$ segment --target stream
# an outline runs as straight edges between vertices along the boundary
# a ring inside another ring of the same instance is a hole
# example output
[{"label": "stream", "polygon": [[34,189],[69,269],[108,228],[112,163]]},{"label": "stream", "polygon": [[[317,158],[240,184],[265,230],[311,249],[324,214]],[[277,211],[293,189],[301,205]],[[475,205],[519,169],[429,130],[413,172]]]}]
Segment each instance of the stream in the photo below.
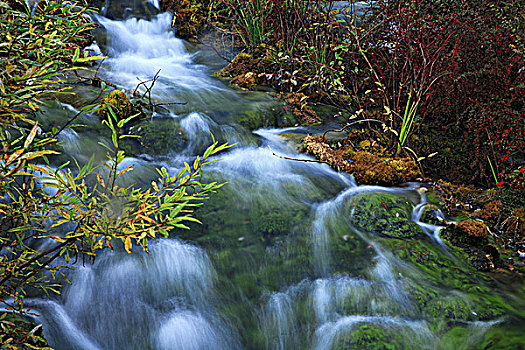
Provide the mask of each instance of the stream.
[{"label": "stream", "polygon": [[[27,303],[40,314],[45,336],[54,349],[459,349],[478,349],[494,343],[502,348],[517,349],[524,329],[523,293],[497,285],[492,279],[468,266],[439,238],[439,227],[422,219],[431,200],[416,183],[397,188],[357,185],[351,176],[334,171],[325,164],[288,160],[274,155],[311,160],[298,152],[295,140],[313,130],[302,127],[245,129],[239,118],[273,112],[283,104],[263,92],[246,92],[233,89],[211,75],[224,63],[211,51],[176,38],[170,28],[171,15],[163,12],[150,21],[132,19],[117,21],[97,17],[108,33],[107,54],[100,76],[128,91],[161,70],[152,92],[156,101],[187,102],[158,112],[150,123],[159,123],[159,129],[187,136],[180,144],[171,141],[176,135],[165,135],[148,150],[136,150],[126,158],[123,165],[135,164],[125,181],[146,187],[157,177],[154,168],[164,166],[173,175],[211,144],[210,132],[219,140],[237,144],[205,168],[205,180],[229,183],[194,213],[203,223],[151,244],[149,256],[137,248],[130,254],[118,249],[100,254],[93,263],[76,264],[61,295],[47,299],[28,299]],[[102,160],[105,151],[96,143],[103,137],[94,132],[69,131],[60,136],[67,154],[85,162],[94,152]],[[66,118],[75,108],[50,110],[47,118]],[[89,115],[82,121],[89,126],[98,122],[98,115]],[[430,212],[442,217],[438,209]]]}]

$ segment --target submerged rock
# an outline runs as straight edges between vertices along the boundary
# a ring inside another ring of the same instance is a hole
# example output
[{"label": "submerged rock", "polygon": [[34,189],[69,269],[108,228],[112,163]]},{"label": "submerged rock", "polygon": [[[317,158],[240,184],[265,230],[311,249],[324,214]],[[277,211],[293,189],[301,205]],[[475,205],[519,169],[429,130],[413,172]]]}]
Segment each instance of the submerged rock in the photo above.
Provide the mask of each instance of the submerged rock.
[{"label": "submerged rock", "polygon": [[248,130],[254,130],[267,127],[281,127],[281,128],[293,126],[297,123],[297,120],[293,114],[289,113],[278,103],[274,103],[254,110],[250,110],[235,115],[235,121]]},{"label": "submerged rock", "polygon": [[389,194],[379,193],[365,193],[353,197],[350,204],[351,222],[358,228],[365,231],[394,238],[405,238],[412,237],[421,232],[421,228],[410,219],[413,205],[408,199]]},{"label": "submerged rock", "polygon": [[186,148],[188,144],[188,136],[185,131],[181,128],[178,122],[171,118],[154,118],[143,120],[136,124],[130,129],[131,133],[140,137],[138,138],[127,138],[123,140],[126,153],[130,155],[136,155],[146,153],[150,155],[166,155],[172,152],[180,152]]}]

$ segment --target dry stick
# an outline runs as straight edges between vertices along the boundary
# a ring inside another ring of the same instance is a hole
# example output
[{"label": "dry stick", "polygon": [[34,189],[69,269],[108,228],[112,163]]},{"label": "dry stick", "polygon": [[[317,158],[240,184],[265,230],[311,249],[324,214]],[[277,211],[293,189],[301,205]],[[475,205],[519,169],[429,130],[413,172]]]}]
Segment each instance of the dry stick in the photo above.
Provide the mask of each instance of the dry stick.
[{"label": "dry stick", "polygon": [[365,120],[361,120],[355,121],[344,126],[343,128],[339,129],[331,129],[324,132],[322,136],[325,138],[325,135],[330,132],[342,132],[346,130],[349,127],[356,124],[364,122],[375,122],[383,124],[385,123],[381,121],[376,119],[363,119]]},{"label": "dry stick", "polygon": [[[146,91],[144,94],[144,95],[148,94],[148,99],[150,106],[152,106],[154,110],[155,105],[152,103],[151,98],[151,90],[159,76],[161,70],[159,69],[154,76],[153,79],[150,79],[145,81],[141,81],[140,78],[137,77],[137,78],[140,82],[136,87],[134,90],[134,91],[138,91],[138,88],[142,85],[144,85],[146,89]],[[151,82],[151,84],[148,88],[145,84],[149,82]]]},{"label": "dry stick", "polygon": [[[156,106],[157,107],[159,107],[167,105],[184,105],[188,102],[175,102],[157,103],[153,103],[151,99],[151,90],[153,89],[154,85],[159,77],[160,72],[160,68],[156,73],[153,78],[145,81],[141,81],[137,76],[137,79],[141,82],[132,90],[133,92],[138,91],[139,86],[144,85],[146,89],[146,90],[142,97],[146,95],[147,94],[149,105],[152,109],[152,118],[155,113]],[[146,86],[146,82],[147,83],[151,82],[151,83],[150,87]]]},{"label": "dry stick", "polygon": [[271,148],[272,147],[268,146],[269,149],[272,153],[272,155],[282,159],[289,160],[304,162],[306,162],[327,164],[329,163],[323,161],[317,160],[304,159],[294,158],[289,157],[276,154]]}]

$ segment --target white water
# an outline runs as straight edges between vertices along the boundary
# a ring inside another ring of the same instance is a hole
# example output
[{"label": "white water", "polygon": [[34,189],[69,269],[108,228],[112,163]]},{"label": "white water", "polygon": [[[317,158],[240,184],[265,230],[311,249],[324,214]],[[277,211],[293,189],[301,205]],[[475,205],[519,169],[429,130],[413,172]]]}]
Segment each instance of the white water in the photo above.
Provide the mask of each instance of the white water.
[{"label": "white water", "polygon": [[[46,336],[58,348],[67,349],[73,343],[83,344],[80,348],[122,349],[123,344],[132,344],[136,348],[143,348],[150,345],[158,349],[204,349],[213,344],[231,344],[234,349],[236,336],[215,313],[213,304],[215,272],[206,254],[202,249],[174,240],[162,240],[150,247],[151,256],[138,252],[131,255],[123,252],[105,254],[97,258],[95,264],[77,268],[71,278],[74,283],[64,291],[61,304],[53,302],[40,310],[45,315],[42,319],[47,325],[54,323],[55,327],[46,327]],[[85,343],[83,339],[92,339]],[[48,313],[48,309],[56,311]],[[64,334],[71,338],[65,339]]]},{"label": "white water", "polygon": [[171,25],[171,15],[167,13],[162,13],[150,21],[136,19],[132,18],[125,21],[113,21],[101,16],[97,16],[97,21],[107,29],[109,40],[108,50],[109,56],[107,62],[109,67],[108,76],[111,81],[128,89],[132,89],[141,81],[151,80],[160,69],[160,78],[156,83],[156,91],[170,92],[179,89],[194,91],[212,89],[218,89],[205,74],[205,67],[193,64],[192,55],[186,51],[184,42],[176,37],[170,29]]}]

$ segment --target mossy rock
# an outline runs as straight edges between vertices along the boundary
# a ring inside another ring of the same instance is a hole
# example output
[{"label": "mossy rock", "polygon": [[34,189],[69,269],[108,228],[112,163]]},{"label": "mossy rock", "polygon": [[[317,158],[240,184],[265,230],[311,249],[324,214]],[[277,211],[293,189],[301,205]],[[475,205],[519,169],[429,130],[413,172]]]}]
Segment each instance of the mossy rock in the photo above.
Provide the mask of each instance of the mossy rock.
[{"label": "mossy rock", "polygon": [[251,131],[262,128],[275,127],[283,128],[296,125],[298,121],[294,115],[284,110],[281,104],[275,103],[263,108],[259,108],[254,110],[250,110],[240,113],[235,116],[235,121],[242,126]]},{"label": "mossy rock", "polygon": [[177,36],[184,39],[188,39],[197,34],[205,26],[207,11],[207,9],[203,1],[193,0],[164,0],[160,2],[162,11],[169,11],[173,13],[174,17],[173,21],[175,25]]},{"label": "mossy rock", "polygon": [[127,118],[135,114],[135,109],[132,103],[127,95],[123,92],[119,90],[114,90],[103,96],[100,110],[98,111],[100,115],[104,117],[109,116],[111,110],[118,120],[122,120]]},{"label": "mossy rock", "polygon": [[123,140],[123,147],[127,154],[134,155],[146,153],[152,155],[166,155],[172,152],[180,152],[186,148],[188,144],[188,137],[186,133],[174,119],[170,118],[154,118],[152,119],[144,120],[136,124],[130,129],[130,133],[139,136],[139,138],[127,138]]},{"label": "mossy rock", "polygon": [[[442,327],[446,328],[459,322],[491,321],[502,317],[506,312],[504,301],[498,295],[490,295],[489,291],[481,292],[467,286],[464,291],[457,290],[453,292],[442,290],[438,287],[428,286],[420,283],[416,284],[411,282],[405,286],[410,296],[417,306],[423,317],[436,327]],[[484,289],[481,285],[479,289]]]},{"label": "mossy rock", "polygon": [[463,248],[467,246],[480,246],[487,243],[487,227],[483,222],[474,220],[462,220],[456,224],[448,225],[442,232],[442,237],[455,246],[461,247]]},{"label": "mossy rock", "polygon": [[363,324],[356,327],[356,329],[336,339],[332,347],[332,350],[352,350],[356,349],[369,350],[388,350],[403,349],[407,347],[404,341],[403,343],[403,338],[397,330],[387,328],[381,325],[367,324]]},{"label": "mossy rock", "polygon": [[250,71],[250,69],[256,61],[250,54],[244,53],[240,53],[235,56],[232,62],[225,67],[214,74],[218,77],[235,77]]},{"label": "mossy rock", "polygon": [[408,199],[394,195],[379,193],[367,193],[360,194],[352,198],[348,209],[352,213],[350,221],[358,228],[368,232],[393,238],[407,238],[412,237],[421,232],[421,228],[410,219],[413,205]]},{"label": "mossy rock", "polygon": [[390,185],[414,181],[421,176],[419,169],[412,159],[408,157],[402,158],[391,158],[375,151],[374,153],[362,150],[359,150],[350,157],[353,163],[353,171],[356,181],[361,184],[369,184]]},{"label": "mossy rock", "polygon": [[482,344],[478,347],[479,349],[496,350],[512,350],[525,349],[525,332],[523,332],[523,321],[513,322],[510,321],[500,326],[491,328],[485,335]]}]

